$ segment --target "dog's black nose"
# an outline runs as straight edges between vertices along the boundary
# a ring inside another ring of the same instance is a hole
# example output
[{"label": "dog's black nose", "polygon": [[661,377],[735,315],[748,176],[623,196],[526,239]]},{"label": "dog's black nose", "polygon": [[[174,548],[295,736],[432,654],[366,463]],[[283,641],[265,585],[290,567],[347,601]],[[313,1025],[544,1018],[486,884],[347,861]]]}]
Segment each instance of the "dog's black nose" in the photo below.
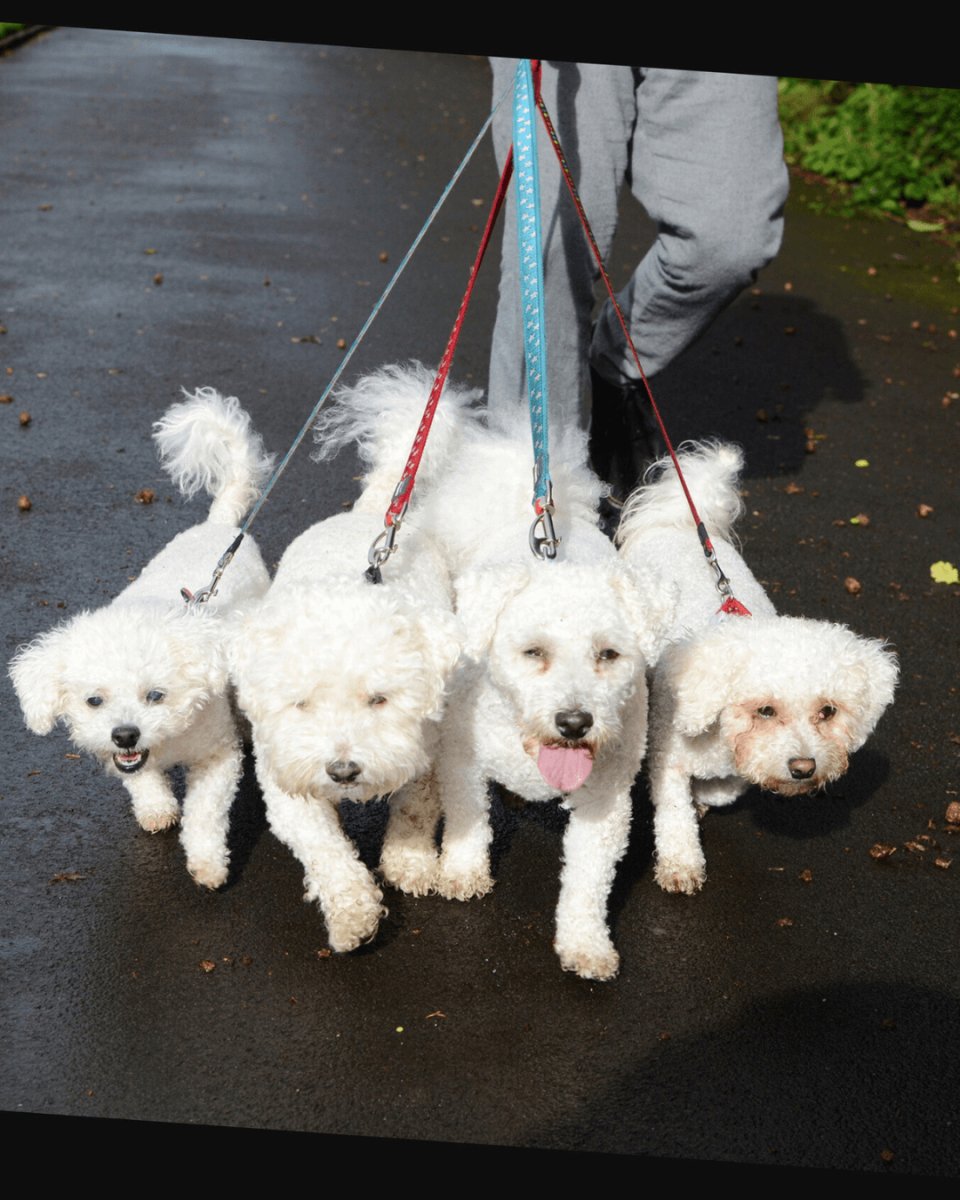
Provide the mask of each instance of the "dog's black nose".
[{"label": "dog's black nose", "polygon": [[796,780],[804,780],[812,777],[816,768],[816,763],[815,759],[809,758],[796,758],[789,760],[788,765],[792,778]]},{"label": "dog's black nose", "polygon": [[138,727],[131,725],[122,725],[114,728],[111,735],[113,743],[121,749],[131,749],[135,747],[140,737],[140,731]]},{"label": "dog's black nose", "polygon": [[562,710],[555,713],[555,724],[561,735],[566,739],[573,741],[581,740],[594,724],[592,714],[583,710]]},{"label": "dog's black nose", "polygon": [[341,760],[335,760],[328,763],[325,768],[327,773],[335,782],[345,784],[355,781],[361,773],[361,767],[354,761],[345,762]]}]

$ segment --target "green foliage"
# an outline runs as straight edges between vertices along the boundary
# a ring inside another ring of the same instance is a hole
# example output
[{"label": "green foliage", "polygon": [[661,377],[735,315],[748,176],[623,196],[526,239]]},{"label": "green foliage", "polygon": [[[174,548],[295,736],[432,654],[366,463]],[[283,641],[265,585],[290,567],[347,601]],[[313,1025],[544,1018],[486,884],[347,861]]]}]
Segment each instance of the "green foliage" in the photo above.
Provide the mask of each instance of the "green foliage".
[{"label": "green foliage", "polygon": [[960,91],[884,84],[857,84],[787,78],[780,80],[780,107],[787,161],[850,186],[850,200],[859,207],[894,211],[926,204],[954,215],[960,215]]},{"label": "green foliage", "polygon": [[4,22],[0,22],[0,39],[12,33],[20,30],[24,28],[23,23]]}]

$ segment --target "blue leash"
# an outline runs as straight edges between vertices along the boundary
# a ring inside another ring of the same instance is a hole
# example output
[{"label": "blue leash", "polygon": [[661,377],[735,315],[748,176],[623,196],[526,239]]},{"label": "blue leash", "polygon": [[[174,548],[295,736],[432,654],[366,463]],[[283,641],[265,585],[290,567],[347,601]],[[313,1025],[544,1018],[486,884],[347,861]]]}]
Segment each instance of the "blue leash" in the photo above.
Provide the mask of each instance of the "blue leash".
[{"label": "blue leash", "polygon": [[537,557],[555,559],[558,543],[552,521],[554,508],[549,470],[548,400],[542,239],[539,179],[535,129],[536,101],[531,60],[521,60],[517,68],[514,93],[513,132],[516,184],[519,268],[524,346],[534,459],[534,508],[537,515],[530,532],[530,547]]}]

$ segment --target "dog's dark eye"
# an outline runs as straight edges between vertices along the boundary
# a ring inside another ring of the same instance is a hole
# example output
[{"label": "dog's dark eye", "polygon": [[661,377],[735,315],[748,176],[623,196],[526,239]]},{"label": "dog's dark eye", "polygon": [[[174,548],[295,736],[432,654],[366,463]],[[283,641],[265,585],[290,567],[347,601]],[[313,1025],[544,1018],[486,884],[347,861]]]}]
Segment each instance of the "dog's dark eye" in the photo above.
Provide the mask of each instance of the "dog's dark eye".
[{"label": "dog's dark eye", "polygon": [[539,659],[545,657],[545,652],[541,647],[537,646],[527,648],[523,652],[524,656]]},{"label": "dog's dark eye", "polygon": [[146,693],[145,700],[150,703],[159,703],[165,698],[165,694],[162,690],[156,689],[152,689]]},{"label": "dog's dark eye", "polygon": [[773,718],[776,714],[776,711],[773,706],[765,705],[757,709],[757,715],[765,719]]},{"label": "dog's dark eye", "polygon": [[613,661],[620,657],[620,653],[612,648],[606,648],[598,652],[597,657],[598,661]]},{"label": "dog's dark eye", "polygon": [[385,705],[387,702],[387,697],[382,694],[374,694],[368,699],[368,704],[372,707]]},{"label": "dog's dark eye", "polygon": [[86,703],[91,707],[97,707],[103,704],[103,697],[96,695],[86,698]]},{"label": "dog's dark eye", "polygon": [[835,706],[829,704],[825,705],[819,710],[818,717],[820,721],[828,721],[833,718],[837,711]]}]

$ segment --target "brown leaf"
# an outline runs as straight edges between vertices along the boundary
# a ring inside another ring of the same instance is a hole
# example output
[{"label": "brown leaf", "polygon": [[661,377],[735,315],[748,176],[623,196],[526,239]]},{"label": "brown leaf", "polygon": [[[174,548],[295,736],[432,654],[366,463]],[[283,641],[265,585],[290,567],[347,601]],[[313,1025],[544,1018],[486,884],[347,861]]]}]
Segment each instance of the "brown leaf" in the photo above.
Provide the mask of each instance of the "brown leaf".
[{"label": "brown leaf", "polygon": [[201,970],[207,973],[213,972],[216,967],[216,963],[211,960],[202,960],[199,965]]},{"label": "brown leaf", "polygon": [[794,923],[793,919],[789,917],[782,917],[777,919],[776,923],[778,927],[792,927]]},{"label": "brown leaf", "polygon": [[17,503],[18,509],[22,512],[29,512],[32,508],[32,503],[27,495],[24,494],[19,497]]},{"label": "brown leaf", "polygon": [[164,280],[164,275],[161,273],[156,273],[153,277],[154,284],[158,286],[163,284]]},{"label": "brown leaf", "polygon": [[804,492],[804,486],[792,480],[784,489],[785,493],[789,495],[800,494]]},{"label": "brown leaf", "polygon": [[942,856],[938,856],[934,861],[935,866],[942,869],[948,869],[952,863],[952,859]]},{"label": "brown leaf", "polygon": [[11,404],[13,401],[13,396],[10,394],[2,394],[0,397],[0,404]]},{"label": "brown leaf", "polygon": [[147,488],[142,488],[134,497],[137,502],[144,505],[152,504],[155,498],[155,493],[153,489]]},{"label": "brown leaf", "polygon": [[844,582],[844,586],[847,592],[852,595],[860,594],[863,585],[854,577],[850,576],[845,578]]},{"label": "brown leaf", "polygon": [[948,805],[945,814],[945,819],[948,823],[955,824],[960,824],[960,801],[951,801]]},{"label": "brown leaf", "polygon": [[934,508],[927,504],[919,503],[916,510],[916,515],[921,518],[925,518],[933,514]]},{"label": "brown leaf", "polygon": [[30,413],[25,410],[19,413],[19,423],[23,428],[30,424],[32,419]]},{"label": "brown leaf", "polygon": [[50,884],[69,882],[74,882],[82,880],[86,878],[85,874],[75,871],[66,871],[57,873],[49,879]]},{"label": "brown leaf", "polygon": [[805,883],[810,883],[813,879],[813,874],[811,869],[807,868],[800,872],[798,878]]},{"label": "brown leaf", "polygon": [[896,851],[896,846],[881,843],[877,843],[870,848],[869,853],[871,857],[877,860],[882,861],[889,859]]}]

